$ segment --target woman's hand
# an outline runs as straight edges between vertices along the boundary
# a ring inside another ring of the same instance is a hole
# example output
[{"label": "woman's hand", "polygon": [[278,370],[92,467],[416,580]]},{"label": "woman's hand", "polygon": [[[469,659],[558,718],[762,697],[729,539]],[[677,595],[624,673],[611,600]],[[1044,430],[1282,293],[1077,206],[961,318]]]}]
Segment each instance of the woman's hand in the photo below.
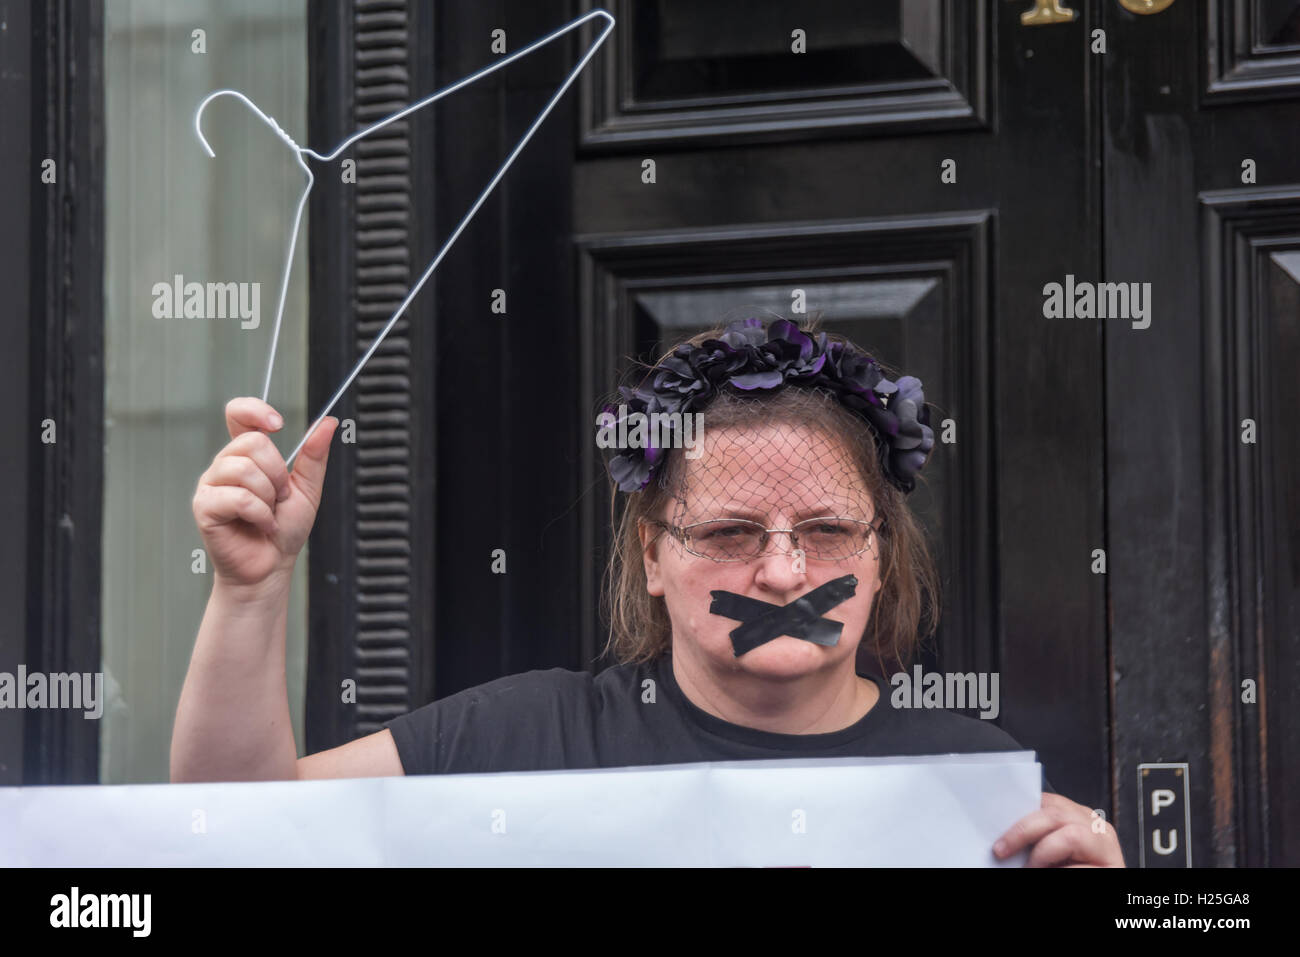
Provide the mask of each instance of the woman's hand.
[{"label": "woman's hand", "polygon": [[1042,795],[1041,808],[1019,820],[994,845],[995,857],[1003,859],[1032,844],[1026,867],[1125,867],[1116,829],[1090,809],[1058,794],[1047,792]]},{"label": "woman's hand", "polygon": [[232,441],[217,454],[207,471],[200,477],[191,507],[214,570],[214,582],[254,588],[282,572],[287,574],[309,534],[319,505],[331,441],[338,423],[332,416],[323,422],[300,452],[293,472],[289,474],[283,458],[266,433],[280,430],[284,422],[271,406],[254,397],[233,398],[226,406],[226,422]]}]

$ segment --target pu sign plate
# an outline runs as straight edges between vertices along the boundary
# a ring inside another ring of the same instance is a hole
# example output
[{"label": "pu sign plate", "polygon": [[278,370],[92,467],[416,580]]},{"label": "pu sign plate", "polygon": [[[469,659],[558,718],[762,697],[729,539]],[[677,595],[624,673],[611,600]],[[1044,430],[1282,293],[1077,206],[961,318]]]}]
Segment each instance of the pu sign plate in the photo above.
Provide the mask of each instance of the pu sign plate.
[{"label": "pu sign plate", "polygon": [[1188,764],[1139,764],[1139,810],[1140,866],[1156,868],[1178,868],[1191,866]]}]

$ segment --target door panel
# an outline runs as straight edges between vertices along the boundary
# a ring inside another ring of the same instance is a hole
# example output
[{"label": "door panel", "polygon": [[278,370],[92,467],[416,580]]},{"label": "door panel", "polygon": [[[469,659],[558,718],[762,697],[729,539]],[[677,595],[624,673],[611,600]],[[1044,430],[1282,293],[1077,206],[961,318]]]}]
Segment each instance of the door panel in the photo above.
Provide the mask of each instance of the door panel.
[{"label": "door panel", "polygon": [[[1298,774],[1294,742],[1300,739],[1300,702],[1296,682],[1300,648],[1300,448],[1293,422],[1300,395],[1295,372],[1300,362],[1300,187],[1212,191],[1200,194],[1204,224],[1206,380],[1207,384],[1207,480],[1217,493],[1207,508],[1206,553],[1209,559],[1206,594],[1210,602],[1210,767],[1214,770],[1213,817],[1216,850],[1245,864],[1291,864],[1300,859],[1300,814],[1290,796]],[[1256,683],[1256,703],[1244,700],[1244,680]],[[1253,422],[1258,441],[1244,441]]]},{"label": "door panel", "polygon": [[[1106,6],[1105,25],[1112,48],[1137,54],[1105,57],[1105,241],[1107,278],[1151,283],[1153,311],[1149,329],[1107,324],[1107,451],[1112,653],[1116,723],[1115,771],[1122,836],[1133,847],[1139,763],[1186,762],[1190,779],[1192,859],[1196,864],[1249,865],[1300,863],[1300,829],[1294,800],[1285,800],[1296,774],[1297,579],[1295,571],[1297,452],[1294,442],[1296,198],[1300,185],[1299,3],[1176,3],[1156,16],[1140,17]],[[1257,423],[1257,442],[1243,442],[1244,419]]]},{"label": "door panel", "polygon": [[[974,435],[987,434],[989,253],[994,225],[989,211],[941,216],[736,227],[577,236],[585,304],[582,353],[591,391],[583,405],[596,410],[626,369],[622,355],[660,356],[673,342],[711,327],[721,317],[737,318],[760,310],[788,314],[794,289],[802,290],[810,311],[826,313],[823,329],[843,334],[925,382],[930,393],[944,396],[942,417],[953,417]],[[969,668],[988,671],[994,639],[990,610],[993,606],[988,498],[990,457],[972,442],[972,455],[936,456],[911,502],[942,546],[939,556],[948,613],[938,641],[946,659],[967,662]],[[608,492],[603,486],[584,503],[584,541],[594,555],[610,537]],[[595,654],[604,638],[597,615],[599,570],[589,567],[583,586],[583,607],[591,609],[584,651]],[[598,474],[601,466],[595,445],[587,444],[584,472]]]},{"label": "door panel", "polygon": [[[584,77],[583,147],[616,149],[640,144],[723,145],[781,140],[801,141],[817,136],[982,127],[986,124],[987,24],[979,5],[951,0],[904,0],[859,4],[834,0],[805,4],[724,0],[701,4],[683,0],[616,0],[606,6],[620,23],[611,39],[617,54],[600,59]],[[800,39],[814,55],[792,53]]]}]

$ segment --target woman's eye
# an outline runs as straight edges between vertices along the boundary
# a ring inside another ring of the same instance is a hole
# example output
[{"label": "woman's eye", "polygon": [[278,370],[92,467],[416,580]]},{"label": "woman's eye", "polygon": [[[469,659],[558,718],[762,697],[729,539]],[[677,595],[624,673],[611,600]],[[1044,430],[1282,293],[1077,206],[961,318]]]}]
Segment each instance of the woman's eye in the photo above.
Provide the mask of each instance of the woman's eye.
[{"label": "woman's eye", "polygon": [[752,534],[752,530],[742,525],[721,525],[707,527],[700,530],[704,533],[699,537],[703,539],[724,539],[741,537],[747,534]]},{"label": "woman's eye", "polygon": [[821,535],[834,536],[846,535],[850,534],[850,528],[846,523],[836,522],[818,522],[809,529],[809,533]]}]

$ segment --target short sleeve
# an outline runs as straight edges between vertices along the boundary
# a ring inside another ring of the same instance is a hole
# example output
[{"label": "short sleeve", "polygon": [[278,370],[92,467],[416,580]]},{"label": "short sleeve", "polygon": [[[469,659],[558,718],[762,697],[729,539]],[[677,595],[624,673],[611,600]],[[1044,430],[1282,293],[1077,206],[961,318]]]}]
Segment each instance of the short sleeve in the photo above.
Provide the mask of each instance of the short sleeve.
[{"label": "short sleeve", "polygon": [[547,770],[587,766],[594,749],[591,676],[558,668],[509,676],[468,689],[428,704],[384,723],[392,733],[405,774],[425,774]]}]

